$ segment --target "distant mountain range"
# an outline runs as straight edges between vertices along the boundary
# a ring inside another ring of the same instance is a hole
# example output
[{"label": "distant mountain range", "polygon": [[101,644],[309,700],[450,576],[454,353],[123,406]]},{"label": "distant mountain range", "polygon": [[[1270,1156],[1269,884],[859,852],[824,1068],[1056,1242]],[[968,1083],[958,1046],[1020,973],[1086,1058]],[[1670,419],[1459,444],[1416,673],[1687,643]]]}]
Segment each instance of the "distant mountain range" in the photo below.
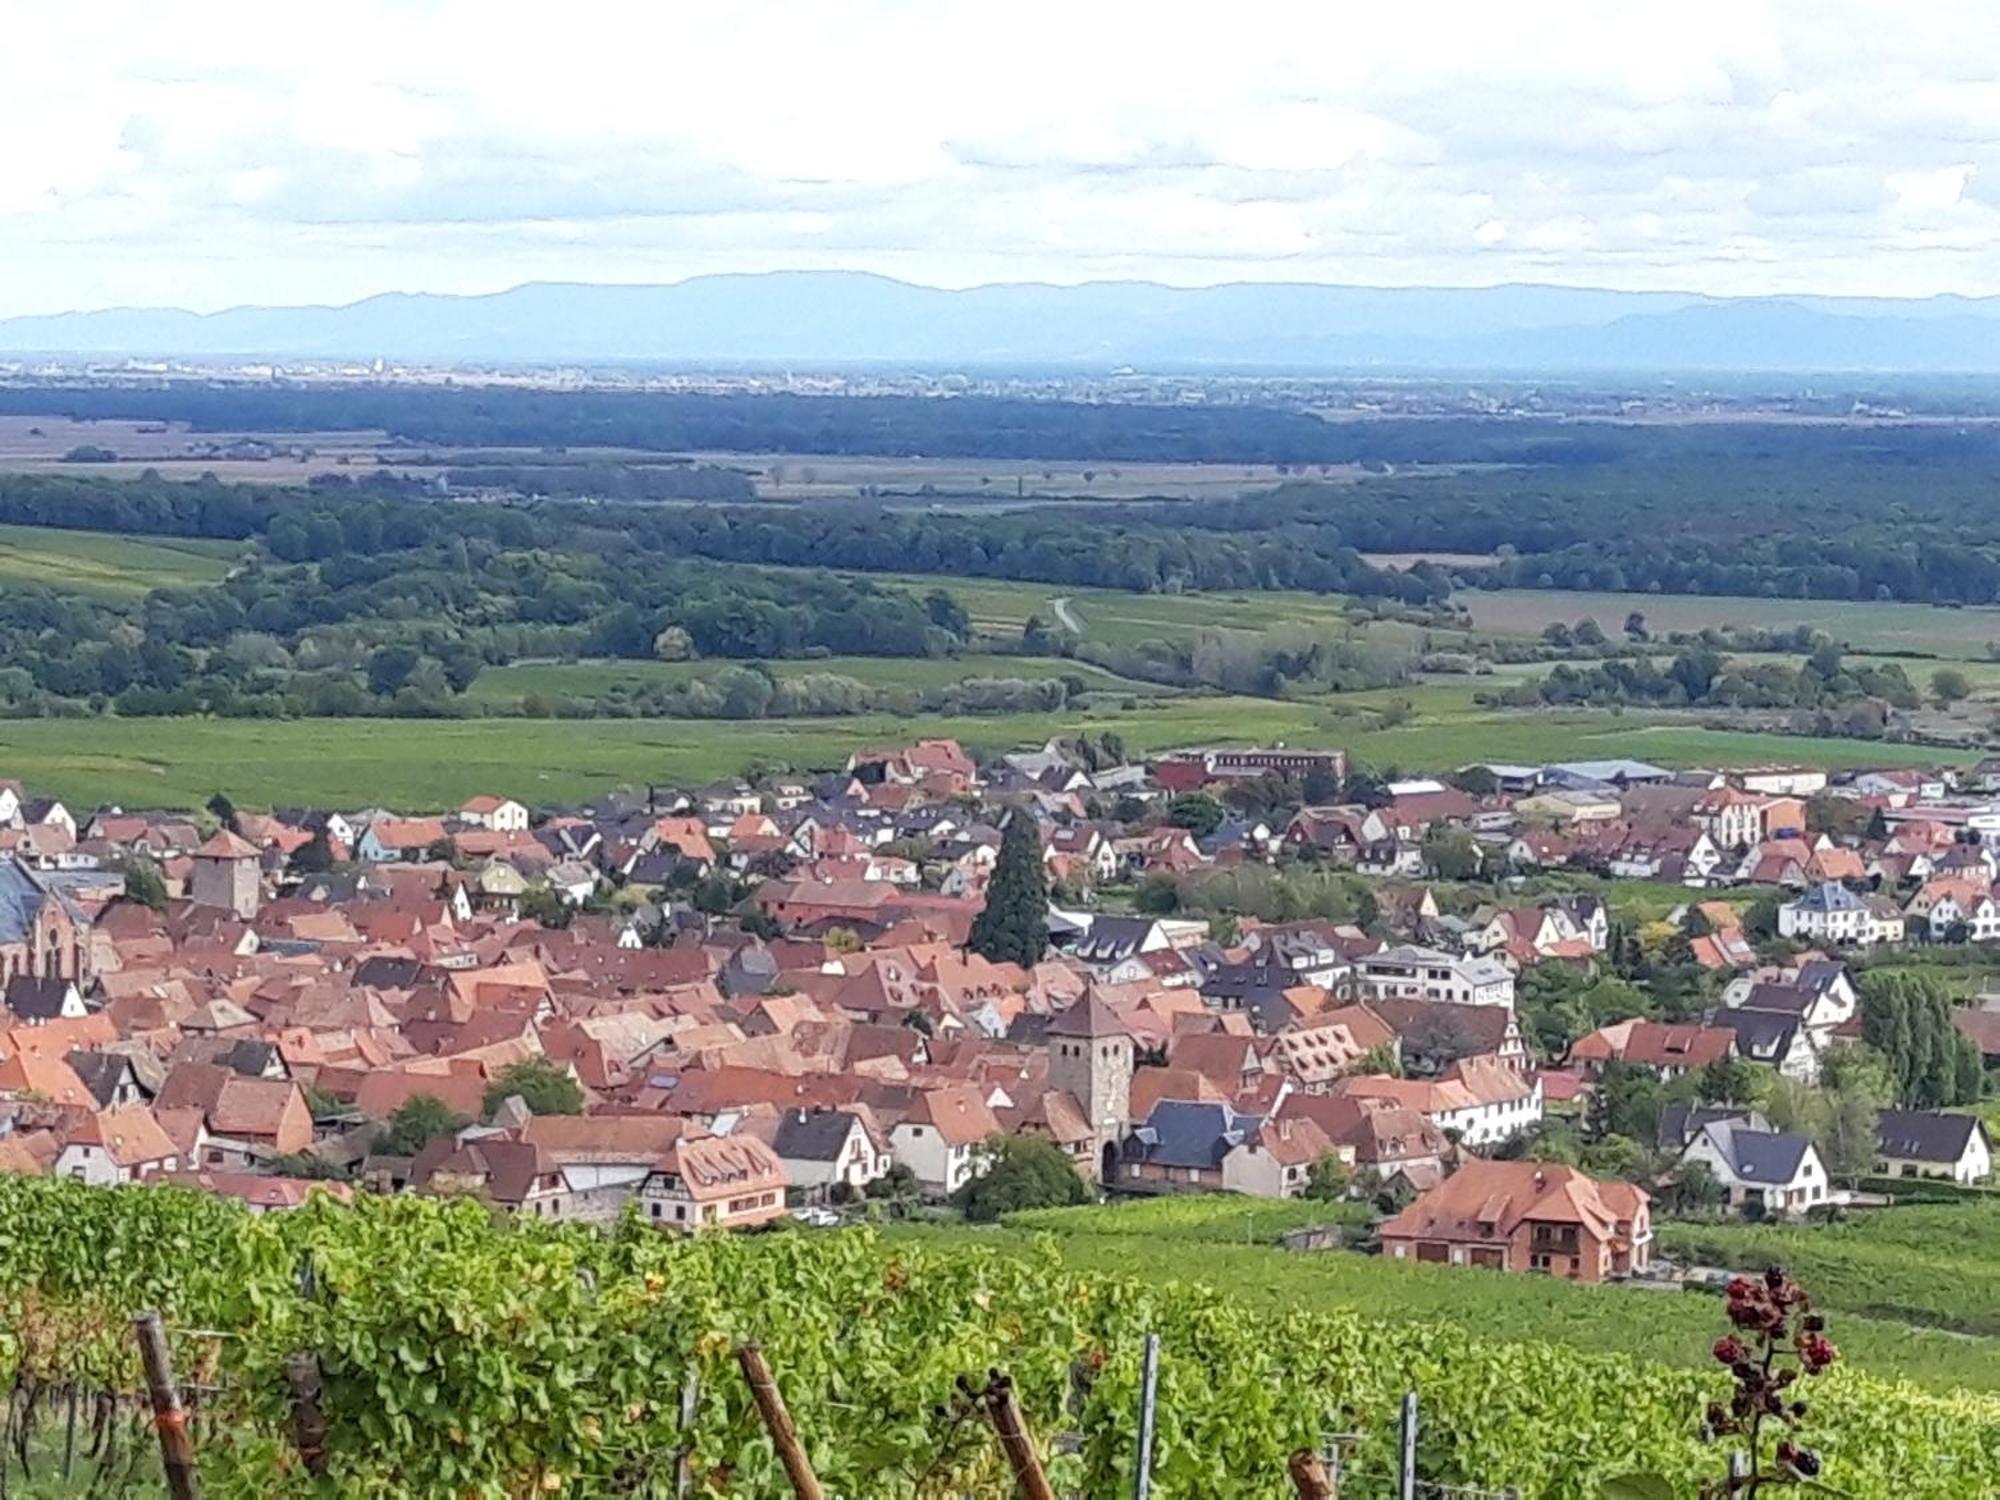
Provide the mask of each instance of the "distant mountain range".
[{"label": "distant mountain range", "polygon": [[669,285],[529,284],[488,296],[385,294],[341,307],[242,307],[205,315],[172,309],[120,309],[0,320],[0,353],[200,357],[350,358],[452,363],[651,362],[687,365],[900,363],[944,367],[1223,368],[1326,371],[1360,368],[1574,371],[2000,372],[2000,299],[1722,298],[1524,285],[1455,289],[1240,283],[1188,290],[1140,282],[993,285],[952,292],[850,271],[704,276]]}]

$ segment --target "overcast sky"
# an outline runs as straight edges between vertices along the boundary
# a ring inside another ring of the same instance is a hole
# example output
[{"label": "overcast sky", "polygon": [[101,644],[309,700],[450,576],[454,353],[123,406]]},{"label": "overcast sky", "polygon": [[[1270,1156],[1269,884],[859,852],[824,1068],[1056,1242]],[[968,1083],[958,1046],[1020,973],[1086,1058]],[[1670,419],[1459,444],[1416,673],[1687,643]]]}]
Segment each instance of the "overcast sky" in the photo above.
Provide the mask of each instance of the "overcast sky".
[{"label": "overcast sky", "polygon": [[2000,20],[1987,3],[1622,3],[1111,3],[594,3],[590,0],[122,4],[96,0],[0,0],[0,314],[121,305],[341,302],[383,290],[492,291],[530,279],[669,281],[708,271],[851,266],[933,284],[1138,277],[1188,284],[1244,279],[1464,285],[1523,280],[1732,293],[1795,291],[1897,295],[2000,292]]}]

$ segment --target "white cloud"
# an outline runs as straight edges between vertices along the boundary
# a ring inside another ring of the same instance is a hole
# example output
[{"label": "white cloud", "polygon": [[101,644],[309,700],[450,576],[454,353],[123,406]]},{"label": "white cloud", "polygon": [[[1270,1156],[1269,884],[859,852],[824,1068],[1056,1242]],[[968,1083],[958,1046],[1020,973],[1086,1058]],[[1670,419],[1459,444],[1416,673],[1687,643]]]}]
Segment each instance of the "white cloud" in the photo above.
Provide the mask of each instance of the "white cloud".
[{"label": "white cloud", "polygon": [[343,300],[386,289],[487,291],[528,279],[668,280],[712,270],[855,266],[939,284],[1135,275],[1182,282],[1272,278],[1470,284],[1516,279],[1733,292],[2000,293],[2000,37],[1978,0],[1932,0],[1892,23],[1862,0],[1692,0],[1675,8],[1617,0],[1531,0],[1525,7],[1415,0],[1397,6],[1018,3],[893,0],[690,7],[580,0],[556,8],[513,0],[313,0],[164,7],[133,0],[9,0],[0,95],[0,314],[108,304]]}]

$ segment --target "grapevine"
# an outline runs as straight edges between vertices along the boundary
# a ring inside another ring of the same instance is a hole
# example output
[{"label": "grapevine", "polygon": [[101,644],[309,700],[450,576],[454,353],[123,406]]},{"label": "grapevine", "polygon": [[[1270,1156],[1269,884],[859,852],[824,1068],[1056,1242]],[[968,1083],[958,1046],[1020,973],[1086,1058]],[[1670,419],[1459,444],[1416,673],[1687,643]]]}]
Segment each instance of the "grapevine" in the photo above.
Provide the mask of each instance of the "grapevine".
[{"label": "grapevine", "polygon": [[[202,1447],[203,1479],[211,1496],[479,1497],[669,1495],[683,1450],[698,1494],[713,1500],[783,1493],[777,1460],[734,1363],[737,1341],[760,1341],[828,1494],[864,1500],[1005,1493],[1005,1466],[988,1433],[947,1416],[960,1377],[999,1367],[1012,1379],[1060,1493],[1102,1495],[1129,1491],[1142,1345],[1148,1331],[1162,1336],[1153,1494],[1164,1500],[1281,1493],[1288,1455],[1335,1430],[1361,1429],[1356,1466],[1383,1473],[1393,1467],[1395,1411],[1406,1388],[1425,1404],[1420,1466],[1428,1480],[1556,1497],[1595,1497],[1604,1479],[1642,1467],[1690,1493],[1715,1467],[1698,1429],[1710,1391],[1702,1374],[1543,1344],[1482,1340],[1459,1330],[1300,1307],[1270,1317],[1213,1292],[1066,1272],[1051,1241],[1028,1257],[878,1238],[871,1230],[673,1238],[629,1220],[610,1230],[513,1222],[469,1201],[365,1198],[350,1207],[322,1195],[294,1213],[256,1217],[229,1203],[162,1187],[105,1191],[34,1179],[0,1178],[0,1377],[136,1390],[128,1319],[158,1305],[172,1328],[228,1334],[200,1345],[217,1392],[204,1419],[228,1437]],[[2000,1400],[1875,1380],[1841,1366],[1819,1382],[1812,1425],[1828,1482],[1855,1496],[1962,1496],[2000,1488]],[[288,1443],[287,1356],[304,1349],[318,1355],[327,1428],[326,1473],[309,1476]],[[692,1430],[682,1429],[679,1407],[690,1369],[700,1377]]]}]

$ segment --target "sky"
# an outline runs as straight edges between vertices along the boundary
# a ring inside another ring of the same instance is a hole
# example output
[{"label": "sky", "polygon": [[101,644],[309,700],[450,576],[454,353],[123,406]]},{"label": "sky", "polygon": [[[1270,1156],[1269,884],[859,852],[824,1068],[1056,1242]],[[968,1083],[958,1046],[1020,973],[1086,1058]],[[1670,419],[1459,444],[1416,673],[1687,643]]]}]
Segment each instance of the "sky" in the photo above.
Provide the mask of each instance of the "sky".
[{"label": "sky", "polygon": [[852,267],[933,285],[1139,278],[1189,285],[1245,280],[1465,286],[1517,281],[1740,294],[1799,292],[1909,296],[2000,293],[2000,17],[1982,0],[1515,3],[1232,3],[841,0],[806,4],[457,0],[116,3],[112,0],[0,0],[0,316],[112,306],[343,302],[384,291],[490,292],[529,280],[665,282],[714,271]]}]

